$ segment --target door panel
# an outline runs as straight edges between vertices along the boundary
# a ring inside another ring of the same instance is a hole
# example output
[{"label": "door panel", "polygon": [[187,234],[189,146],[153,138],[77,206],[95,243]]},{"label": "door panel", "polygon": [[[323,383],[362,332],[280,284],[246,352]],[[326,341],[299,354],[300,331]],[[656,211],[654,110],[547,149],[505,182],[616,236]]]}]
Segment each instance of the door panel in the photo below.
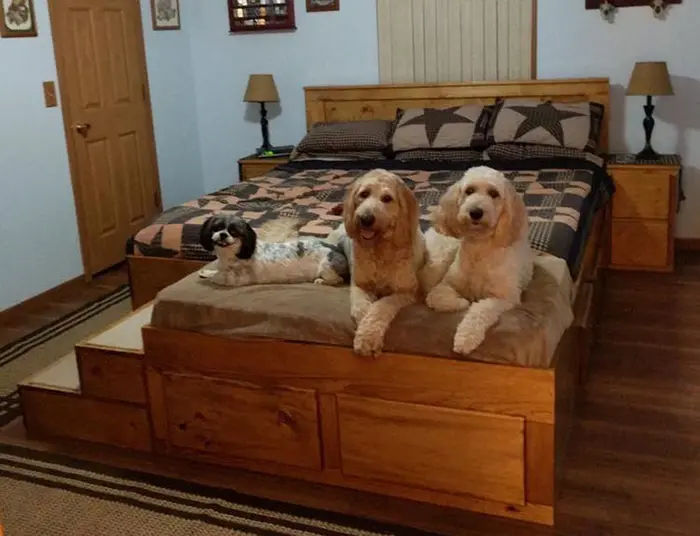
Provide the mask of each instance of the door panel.
[{"label": "door panel", "polygon": [[86,272],[90,275],[125,260],[125,242],[152,219],[160,209],[157,172],[150,109],[147,101],[145,60],[144,56],[139,3],[135,0],[51,0],[50,5],[67,133]]}]

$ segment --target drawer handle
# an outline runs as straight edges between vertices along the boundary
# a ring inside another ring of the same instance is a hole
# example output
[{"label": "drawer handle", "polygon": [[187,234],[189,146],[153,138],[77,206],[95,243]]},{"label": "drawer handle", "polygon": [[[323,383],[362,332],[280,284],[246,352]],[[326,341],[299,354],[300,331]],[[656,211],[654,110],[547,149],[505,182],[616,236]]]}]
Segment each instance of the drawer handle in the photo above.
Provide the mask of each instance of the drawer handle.
[{"label": "drawer handle", "polygon": [[279,409],[277,413],[277,422],[278,426],[287,426],[293,428],[295,424],[294,418],[291,413],[283,409]]}]

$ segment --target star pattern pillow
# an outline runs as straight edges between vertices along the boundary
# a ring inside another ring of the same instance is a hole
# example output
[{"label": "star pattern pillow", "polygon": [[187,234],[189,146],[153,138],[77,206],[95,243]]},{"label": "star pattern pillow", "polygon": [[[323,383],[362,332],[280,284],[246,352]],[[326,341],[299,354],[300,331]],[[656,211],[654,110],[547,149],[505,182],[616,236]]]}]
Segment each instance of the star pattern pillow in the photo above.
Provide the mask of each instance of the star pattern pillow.
[{"label": "star pattern pillow", "polygon": [[392,149],[395,153],[403,151],[422,149],[459,149],[484,147],[491,113],[491,107],[478,104],[443,108],[426,108],[398,109],[397,116],[391,142]]},{"label": "star pattern pillow", "polygon": [[598,148],[603,118],[604,106],[598,103],[584,102],[558,102],[527,99],[504,99],[496,105],[488,130],[487,138],[489,145],[501,143],[517,143],[554,146],[595,152]]}]

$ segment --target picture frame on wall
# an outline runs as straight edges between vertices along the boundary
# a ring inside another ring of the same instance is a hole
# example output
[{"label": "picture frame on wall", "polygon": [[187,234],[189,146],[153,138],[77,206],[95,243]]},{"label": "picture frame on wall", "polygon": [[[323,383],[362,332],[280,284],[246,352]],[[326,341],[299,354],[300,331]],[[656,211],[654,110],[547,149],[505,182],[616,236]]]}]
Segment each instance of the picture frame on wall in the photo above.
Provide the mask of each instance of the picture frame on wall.
[{"label": "picture frame on wall", "polygon": [[38,33],[36,24],[34,0],[0,0],[0,15],[2,19],[0,22],[0,36],[4,38],[19,37],[36,37]]},{"label": "picture frame on wall", "polygon": [[306,8],[307,12],[320,12],[335,11],[339,11],[340,7],[340,0],[306,0]]},{"label": "picture frame on wall", "polygon": [[153,26],[153,30],[157,31],[172,30],[179,30],[181,27],[181,16],[179,0],[151,0],[151,7]]}]

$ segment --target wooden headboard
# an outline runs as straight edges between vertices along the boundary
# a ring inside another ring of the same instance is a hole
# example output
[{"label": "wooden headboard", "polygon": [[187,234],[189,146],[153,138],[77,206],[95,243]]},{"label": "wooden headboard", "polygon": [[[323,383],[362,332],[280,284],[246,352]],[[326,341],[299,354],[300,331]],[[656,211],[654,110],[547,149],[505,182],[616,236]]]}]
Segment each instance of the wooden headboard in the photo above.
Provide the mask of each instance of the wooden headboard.
[{"label": "wooden headboard", "polygon": [[523,97],[564,101],[592,101],[605,105],[605,112],[599,150],[607,152],[608,144],[610,109],[610,86],[608,78],[586,78],[582,79],[537,80],[517,81],[425,84],[305,87],[307,129],[318,122],[376,119],[394,119],[397,108],[434,107],[446,107],[460,105],[470,102],[486,104],[493,103],[499,97]]}]

